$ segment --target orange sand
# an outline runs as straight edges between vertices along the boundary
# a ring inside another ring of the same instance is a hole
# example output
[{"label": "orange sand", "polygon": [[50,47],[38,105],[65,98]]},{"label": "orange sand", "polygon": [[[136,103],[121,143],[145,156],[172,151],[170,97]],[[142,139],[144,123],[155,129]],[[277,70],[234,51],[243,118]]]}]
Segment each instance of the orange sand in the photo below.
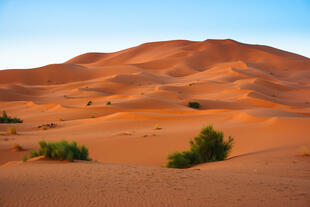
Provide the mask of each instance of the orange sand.
[{"label": "orange sand", "polygon": [[[8,165],[0,167],[0,206],[49,206],[155,206],[203,206],[208,203],[212,206],[258,206],[310,206],[310,196],[309,157],[301,157],[298,150],[302,146],[310,147],[310,59],[291,53],[266,46],[245,44],[230,40],[208,40],[200,42],[179,40],[148,43],[114,53],[87,53],[74,58],[62,64],[55,64],[33,69],[21,70],[0,70],[0,110],[6,110],[10,116],[16,116],[24,120],[24,124],[0,124],[0,165],[10,161],[21,160],[25,154],[38,147],[38,141],[44,139],[48,141],[61,139],[74,140],[87,146],[90,151],[90,157],[105,164],[93,162],[87,163],[82,162],[66,164],[41,161]],[[165,165],[168,154],[177,150],[183,150],[189,147],[188,141],[199,132],[202,126],[212,123],[215,128],[224,131],[225,136],[231,135],[236,139],[230,160],[198,166],[201,170],[178,170],[158,168]],[[55,129],[41,130],[36,127],[50,122],[58,123]],[[202,109],[195,110],[186,106],[189,101],[199,101]],[[9,135],[5,133],[7,126],[16,125],[18,135]],[[15,142],[19,144],[27,150],[15,153],[10,149]],[[39,192],[50,183],[54,183],[43,195]],[[159,125],[162,130],[153,130],[155,124]],[[75,186],[68,197],[65,192],[70,191],[71,186]],[[88,101],[94,102],[91,106],[86,106]],[[105,105],[110,100],[112,105]]]}]

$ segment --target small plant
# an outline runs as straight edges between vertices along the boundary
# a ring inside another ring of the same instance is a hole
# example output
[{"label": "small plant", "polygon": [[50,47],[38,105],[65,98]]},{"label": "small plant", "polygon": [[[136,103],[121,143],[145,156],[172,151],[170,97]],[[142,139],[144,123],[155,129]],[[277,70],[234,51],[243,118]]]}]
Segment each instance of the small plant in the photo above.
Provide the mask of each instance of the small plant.
[{"label": "small plant", "polygon": [[12,148],[14,151],[19,151],[17,152],[22,151],[24,150],[22,146],[18,144],[14,144]]},{"label": "small plant", "polygon": [[161,126],[160,128],[158,124],[155,124],[154,126],[154,130],[158,130],[162,129]]},{"label": "small plant", "polygon": [[189,107],[197,109],[200,108],[200,103],[196,102],[189,102],[188,105]]},{"label": "small plant", "polygon": [[92,105],[92,101],[88,101],[87,106],[88,106]]},{"label": "small plant", "polygon": [[23,120],[19,119],[20,118],[13,117],[13,118],[7,115],[6,111],[2,111],[2,116],[0,116],[0,123],[23,123]]},{"label": "small plant", "polygon": [[40,129],[46,131],[44,130],[48,130],[48,127],[44,125],[40,127]]},{"label": "small plant", "polygon": [[213,126],[210,125],[203,128],[198,136],[194,137],[190,142],[191,147],[189,151],[177,152],[173,153],[168,156],[168,162],[166,166],[169,168],[187,168],[200,163],[219,161],[226,159],[231,151],[234,140],[230,135],[227,141],[223,140],[224,136],[222,132],[214,130]]},{"label": "small plant", "polygon": [[14,126],[10,126],[9,128],[8,126],[8,133],[11,134],[17,134],[16,128]]},{"label": "small plant", "polygon": [[304,146],[301,147],[300,150],[302,156],[310,156],[310,153],[308,147],[304,145]]},{"label": "small plant", "polygon": [[59,121],[64,121],[64,119],[63,118],[59,118]]},{"label": "small plant", "polygon": [[27,162],[28,160],[28,156],[26,155],[24,155],[23,160],[23,162]]},{"label": "small plant", "polygon": [[107,105],[111,105],[111,102],[109,101],[105,104]]},{"label": "small plant", "polygon": [[71,162],[75,160],[91,160],[88,156],[88,150],[84,145],[80,146],[78,146],[76,142],[68,143],[67,141],[63,140],[64,141],[56,142],[52,142],[46,143],[48,142],[44,141],[39,142],[40,148],[38,151],[34,151],[30,152],[30,157],[44,156],[51,159],[58,160],[66,160]]}]

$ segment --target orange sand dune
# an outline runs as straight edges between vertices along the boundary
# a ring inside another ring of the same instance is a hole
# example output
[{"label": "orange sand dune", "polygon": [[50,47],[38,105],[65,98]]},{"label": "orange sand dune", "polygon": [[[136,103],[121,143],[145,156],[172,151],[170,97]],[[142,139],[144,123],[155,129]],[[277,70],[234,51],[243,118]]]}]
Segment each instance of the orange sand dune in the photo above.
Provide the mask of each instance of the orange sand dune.
[{"label": "orange sand dune", "polygon": [[[104,202],[109,206],[139,206],[143,205],[168,206],[186,206],[191,205],[202,206],[206,202],[213,206],[224,206],[219,201],[231,195],[231,206],[309,206],[309,176],[303,176],[309,169],[304,165],[309,164],[307,157],[298,157],[301,145],[310,148],[310,59],[299,55],[266,46],[245,44],[232,40],[217,40],[195,41],[178,40],[148,43],[113,53],[86,53],[60,64],[49,65],[39,68],[23,70],[0,70],[0,110],[6,110],[10,116],[16,116],[24,120],[24,124],[0,124],[0,164],[19,160],[31,150],[36,149],[38,141],[44,139],[48,141],[61,139],[74,140],[87,146],[90,151],[90,157],[99,162],[118,164],[84,163],[63,164],[40,161],[0,167],[0,205],[21,206],[26,200],[20,198],[24,194],[38,198],[31,203],[37,205],[55,190],[60,188],[59,197],[48,201],[45,205],[76,205],[76,201],[85,206],[93,206],[88,201],[96,201],[96,206]],[[203,126],[209,124],[235,138],[235,145],[228,161],[197,166],[202,171],[183,170],[179,171],[157,168],[165,165],[168,153],[189,148],[189,139],[196,135]],[[67,175],[72,173],[81,180],[76,186],[84,185],[82,192],[92,189],[89,198],[75,199],[76,192],[72,190],[72,197],[61,199],[69,185],[74,182],[72,177],[62,185],[60,171]],[[41,196],[37,194],[41,186],[35,184],[34,193],[29,190],[30,184],[43,174],[47,175],[42,188],[54,178],[56,183]],[[215,199],[214,195],[205,188],[210,185],[215,189],[223,192],[223,198]],[[58,127],[46,130],[39,130],[38,125],[55,122]],[[26,150],[18,153],[10,150],[14,142],[22,145]],[[101,179],[99,183],[108,186],[101,191],[94,181],[87,179],[88,175],[95,176],[91,179]],[[187,107],[189,101],[198,101],[201,105],[200,110]],[[6,132],[8,127],[12,125],[16,126],[18,134],[12,136]],[[161,184],[165,183],[165,175],[171,179],[166,190],[161,191]],[[15,197],[7,193],[18,188]],[[129,178],[123,177],[123,171],[130,174]],[[20,183],[26,183],[23,187],[17,188]],[[147,186],[154,190],[152,196]],[[159,126],[161,130],[154,130],[155,125]],[[268,162],[268,169],[261,160]],[[100,195],[105,192],[109,192],[105,197]],[[250,192],[250,196],[245,199],[245,194]],[[132,200],[139,195],[141,200]],[[92,196],[101,196],[101,201]],[[93,103],[89,106],[85,106],[89,101]],[[297,164],[292,166],[287,160]],[[104,173],[103,179],[98,170]],[[125,196],[120,198],[122,190]],[[136,188],[131,189],[136,181]],[[276,199],[273,203],[271,195]],[[15,204],[12,199],[19,200]],[[19,172],[26,172],[23,176]],[[184,196],[183,192],[190,196]]]}]

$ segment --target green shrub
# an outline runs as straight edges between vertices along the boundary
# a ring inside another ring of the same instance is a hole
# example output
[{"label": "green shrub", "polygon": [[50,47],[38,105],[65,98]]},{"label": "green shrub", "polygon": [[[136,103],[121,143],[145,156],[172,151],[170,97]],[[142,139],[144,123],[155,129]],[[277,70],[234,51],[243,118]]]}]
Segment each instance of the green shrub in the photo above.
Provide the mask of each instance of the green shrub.
[{"label": "green shrub", "polygon": [[196,102],[189,102],[188,105],[189,107],[197,109],[200,108],[200,103]]},{"label": "green shrub", "polygon": [[92,105],[92,101],[90,101],[87,103],[87,107],[88,106]]},{"label": "green shrub", "polygon": [[47,158],[58,160],[67,160],[73,162],[71,161],[78,160],[90,160],[88,156],[88,150],[84,145],[80,146],[78,146],[76,142],[68,143],[67,141],[63,140],[59,142],[52,142],[46,143],[48,142],[44,141],[39,142],[40,148],[37,152],[35,151],[30,152],[30,158],[43,155]]},{"label": "green shrub", "polygon": [[111,102],[109,101],[105,104],[107,105],[111,105]]},{"label": "green shrub", "polygon": [[23,120],[19,119],[20,118],[13,117],[13,118],[7,115],[6,111],[2,111],[2,116],[0,116],[0,123],[23,123]]},{"label": "green shrub", "polygon": [[24,155],[23,160],[23,162],[27,162],[28,158],[27,155]]},{"label": "green shrub", "polygon": [[169,162],[168,160],[167,167],[170,168],[188,168],[195,164],[199,164],[200,162],[200,156],[197,150],[192,150],[190,151],[176,152],[169,155],[168,158]]},{"label": "green shrub", "polygon": [[218,131],[214,130],[213,126],[211,125],[210,125],[203,128],[198,136],[194,137],[194,139],[190,141],[191,147],[197,149],[199,153],[201,158],[201,162],[218,161],[219,161],[223,160],[227,158],[232,148],[233,140],[234,140],[230,135],[227,141],[224,140],[224,137],[223,132]]},{"label": "green shrub", "polygon": [[210,125],[203,128],[198,136],[194,137],[190,142],[191,147],[189,151],[178,152],[168,155],[168,160],[167,167],[172,168],[187,168],[197,164],[202,163],[216,161],[220,161],[226,159],[231,151],[234,140],[230,135],[226,142],[223,138],[224,136],[222,132],[214,130],[213,126]]}]

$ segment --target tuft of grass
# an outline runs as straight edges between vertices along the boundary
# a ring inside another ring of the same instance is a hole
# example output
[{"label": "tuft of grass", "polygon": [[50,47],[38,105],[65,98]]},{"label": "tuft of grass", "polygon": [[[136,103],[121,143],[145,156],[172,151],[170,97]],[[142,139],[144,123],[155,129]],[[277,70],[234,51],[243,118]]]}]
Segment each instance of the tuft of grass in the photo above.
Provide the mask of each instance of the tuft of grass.
[{"label": "tuft of grass", "polygon": [[158,126],[160,125],[156,124],[155,124],[153,129],[156,130],[161,130],[162,128]]},{"label": "tuft of grass", "polygon": [[68,143],[67,141],[63,140],[62,141],[56,142],[52,142],[46,143],[48,142],[44,141],[39,142],[40,148],[38,151],[34,151],[30,152],[30,157],[44,156],[51,159],[58,160],[66,160],[72,162],[75,160],[91,160],[88,156],[89,154],[88,150],[84,145],[78,146],[76,142]]},{"label": "tuft of grass", "polygon": [[200,103],[196,102],[192,102],[192,101],[188,103],[188,105],[189,107],[197,109],[200,108]]},{"label": "tuft of grass", "polygon": [[11,134],[17,134],[17,131],[15,127],[14,126],[10,126],[9,128],[8,126],[8,133]]},{"label": "tuft of grass", "polygon": [[42,130],[48,130],[48,127],[44,125],[39,128]]},{"label": "tuft of grass", "polygon": [[107,105],[111,105],[111,102],[109,101],[105,104]]},{"label": "tuft of grass", "polygon": [[310,156],[310,153],[308,147],[304,145],[305,146],[301,146],[300,151],[301,155],[304,156]]},{"label": "tuft of grass", "polygon": [[24,155],[23,160],[23,162],[27,162],[28,160],[28,156],[26,155]]},{"label": "tuft of grass", "polygon": [[59,121],[64,121],[64,119],[63,118],[59,118]]},{"label": "tuft of grass", "polygon": [[85,106],[89,106],[92,105],[92,101],[88,101],[87,105]]},{"label": "tuft of grass", "polygon": [[169,168],[187,168],[200,163],[219,161],[226,159],[231,151],[234,140],[230,135],[227,141],[224,140],[224,136],[222,132],[214,130],[213,125],[209,125],[203,128],[202,127],[200,134],[190,141],[190,150],[181,152],[176,152],[168,155],[168,162],[166,166]]},{"label": "tuft of grass", "polygon": [[15,117],[11,117],[7,115],[6,111],[2,111],[2,116],[0,116],[0,123],[23,123],[23,120],[20,119]]},{"label": "tuft of grass", "polygon": [[25,149],[20,145],[15,143],[15,145],[14,143],[12,149],[15,151],[19,151],[17,152],[22,151]]}]

